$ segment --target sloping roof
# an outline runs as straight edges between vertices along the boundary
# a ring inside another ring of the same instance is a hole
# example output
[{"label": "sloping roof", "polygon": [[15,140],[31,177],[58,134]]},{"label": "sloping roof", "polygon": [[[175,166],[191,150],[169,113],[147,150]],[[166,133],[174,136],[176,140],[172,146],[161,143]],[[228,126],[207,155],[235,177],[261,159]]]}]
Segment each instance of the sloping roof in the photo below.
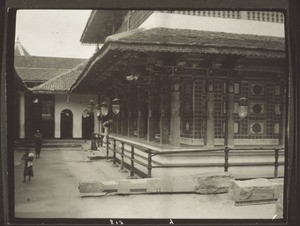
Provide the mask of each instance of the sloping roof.
[{"label": "sloping roof", "polygon": [[31,90],[35,93],[67,93],[78,77],[82,72],[86,65],[88,61],[86,60],[79,65],[73,69],[68,71],[67,73],[63,73],[53,78],[38,86],[32,88]]},{"label": "sloping roof", "polygon": [[24,56],[15,56],[15,63],[14,63],[16,71],[20,77],[24,82],[34,81],[38,81],[43,82],[62,74],[68,72],[79,64],[83,62],[85,59],[70,58],[48,57]]},{"label": "sloping roof", "polygon": [[102,47],[90,60],[85,69],[71,88],[71,91],[78,91],[82,92],[87,90],[92,83],[96,87],[97,76],[101,76],[109,66],[108,65],[110,59],[128,52],[141,52],[148,53],[152,52],[159,53],[192,53],[209,54],[232,55],[277,59],[283,59],[286,57],[285,48],[285,42],[284,38],[264,36],[227,33],[180,29],[158,28],[150,29],[137,29],[110,36],[107,38],[105,43]]},{"label": "sloping roof", "polygon": [[[113,31],[117,29],[121,26],[122,22],[122,15],[128,11],[125,10],[93,10],[91,13],[81,37],[80,41],[83,43],[88,44],[96,44],[103,43],[108,35],[111,35]],[[111,27],[115,26],[114,29]]]},{"label": "sloping roof", "polygon": [[14,79],[14,90],[17,91],[29,91],[27,87],[18,75],[14,69],[13,81]]},{"label": "sloping roof", "polygon": [[123,50],[140,51],[163,52],[173,52],[196,53],[228,54],[251,56],[259,56],[277,58],[285,58],[285,42],[284,38],[265,36],[216,32],[194,30],[182,29],[156,28],[151,29],[137,29],[110,36],[106,40],[106,42],[111,43],[110,49]]}]

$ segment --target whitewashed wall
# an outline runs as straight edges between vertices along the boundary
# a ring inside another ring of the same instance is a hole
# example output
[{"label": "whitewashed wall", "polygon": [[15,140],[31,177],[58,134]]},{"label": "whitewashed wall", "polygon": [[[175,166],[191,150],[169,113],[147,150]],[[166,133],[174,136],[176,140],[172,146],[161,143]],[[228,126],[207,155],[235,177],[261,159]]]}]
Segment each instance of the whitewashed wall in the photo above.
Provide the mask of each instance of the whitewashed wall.
[{"label": "whitewashed wall", "polygon": [[173,28],[209,31],[222,32],[234,33],[243,34],[250,34],[259,35],[280,37],[284,37],[285,34],[284,29],[284,25],[280,23],[273,23],[269,22],[257,21],[238,19],[224,18],[210,17],[200,16],[186,15],[166,13],[154,12],[144,23],[140,25],[140,28],[145,28],[147,29],[156,27],[160,27]]},{"label": "whitewashed wall", "polygon": [[[68,96],[67,94],[56,94],[55,97],[55,138],[60,138],[60,123],[61,119],[60,115],[61,113],[64,109],[68,109],[72,111],[73,115],[73,138],[82,138],[82,113],[89,103],[89,102],[92,98],[95,102],[97,99],[97,95],[89,94],[74,94],[70,95],[69,100],[69,102],[67,102]],[[96,117],[95,116],[94,124],[95,132],[97,132],[98,128]]]}]

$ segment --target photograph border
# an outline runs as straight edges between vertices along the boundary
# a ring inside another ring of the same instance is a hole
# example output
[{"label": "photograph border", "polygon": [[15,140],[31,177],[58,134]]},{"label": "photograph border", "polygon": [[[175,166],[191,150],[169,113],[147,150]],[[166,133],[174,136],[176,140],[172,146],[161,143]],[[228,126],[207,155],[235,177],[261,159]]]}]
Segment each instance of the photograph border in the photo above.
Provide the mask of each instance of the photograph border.
[{"label": "photograph border", "polygon": [[291,1],[277,0],[279,1],[265,0],[229,0],[225,1],[219,0],[212,1],[206,0],[199,1],[191,0],[180,1],[176,0],[171,1],[133,0],[118,1],[92,0],[72,0],[72,5],[69,0],[21,0],[7,0],[1,2],[1,17],[0,31],[2,31],[0,49],[2,50],[1,59],[2,66],[1,73],[1,119],[0,124],[1,132],[0,147],[1,153],[0,157],[1,167],[0,193],[1,197],[0,210],[0,224],[7,225],[33,224],[42,225],[52,224],[80,225],[93,224],[97,225],[110,224],[118,224],[118,220],[124,221],[124,224],[157,224],[161,225],[170,224],[170,219],[145,219],[141,220],[131,219],[50,219],[24,219],[17,221],[13,218],[14,214],[14,210],[10,202],[14,201],[13,188],[13,169],[13,155],[9,154],[9,150],[13,150],[13,137],[11,136],[13,128],[11,125],[12,119],[13,104],[11,100],[13,95],[13,79],[5,75],[11,74],[13,62],[13,54],[15,30],[16,10],[21,9],[194,9],[243,10],[268,10],[281,11],[285,13],[286,44],[288,64],[287,69],[289,76],[289,87],[291,90],[289,100],[295,100],[289,104],[287,129],[286,138],[286,146],[290,152],[286,154],[286,164],[285,169],[289,169],[285,172],[284,218],[279,220],[270,220],[226,219],[222,220],[216,219],[199,219],[195,220],[187,219],[175,219],[175,224],[185,224],[212,225],[296,225],[300,224],[299,217],[300,194],[299,178],[300,174],[299,167],[299,152],[300,142],[297,138],[299,125],[298,119],[300,115],[298,98],[300,97],[299,90],[300,85],[299,72],[299,67],[300,63],[299,58],[299,28],[297,24],[299,20],[297,2],[296,0]]}]

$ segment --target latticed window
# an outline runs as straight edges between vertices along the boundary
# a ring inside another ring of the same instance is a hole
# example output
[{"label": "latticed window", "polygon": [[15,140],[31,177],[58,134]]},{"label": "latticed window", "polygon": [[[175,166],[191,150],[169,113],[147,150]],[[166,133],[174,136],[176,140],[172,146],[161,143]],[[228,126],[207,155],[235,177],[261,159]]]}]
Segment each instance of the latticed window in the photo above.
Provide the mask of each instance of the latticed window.
[{"label": "latticed window", "polygon": [[246,97],[249,103],[248,108],[248,116],[242,119],[240,119],[236,113],[236,109],[234,111],[234,117],[235,123],[239,123],[239,133],[235,133],[235,138],[242,139],[277,139],[280,133],[279,128],[280,124],[282,121],[281,109],[282,104],[280,92],[281,88],[280,84],[275,84],[271,82],[264,82],[257,80],[258,81],[245,82],[241,83],[241,94],[235,94],[234,99],[235,103],[234,107],[237,108],[238,98],[242,97]]},{"label": "latticed window", "polygon": [[193,81],[191,80],[186,80],[184,81],[183,82],[181,96],[181,122],[181,136],[184,137],[192,138],[193,136],[193,110]]},{"label": "latticed window", "polygon": [[224,107],[225,97],[224,93],[225,81],[223,80],[215,80],[214,83],[214,130],[215,138],[224,138],[223,127],[223,125],[225,117],[225,111]]},{"label": "latticed window", "polygon": [[194,114],[194,138],[202,138],[204,137],[205,125],[206,124],[205,119],[205,81],[203,80],[195,80],[193,86],[194,84],[194,94],[193,98]]}]

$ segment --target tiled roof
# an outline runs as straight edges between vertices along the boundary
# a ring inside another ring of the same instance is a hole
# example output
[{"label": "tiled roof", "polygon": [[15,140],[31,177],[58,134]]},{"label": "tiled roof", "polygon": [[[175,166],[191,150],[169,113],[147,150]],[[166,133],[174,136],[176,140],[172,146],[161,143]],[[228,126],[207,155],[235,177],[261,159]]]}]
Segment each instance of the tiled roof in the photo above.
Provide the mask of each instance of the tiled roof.
[{"label": "tiled roof", "polygon": [[223,54],[227,54],[251,56],[260,56],[280,58],[285,58],[285,43],[284,38],[265,36],[216,32],[194,30],[182,29],[156,28],[146,30],[144,29],[137,29],[110,36],[105,41],[111,43],[111,49],[123,50],[163,52],[179,52],[202,53]]},{"label": "tiled roof", "polygon": [[48,57],[24,56],[15,56],[15,63],[14,63],[16,71],[20,77],[24,82],[33,81],[39,81],[43,82],[69,71],[85,60],[85,59],[68,58]]},{"label": "tiled roof", "polygon": [[[138,29],[113,35],[107,38],[105,43],[102,47],[90,60],[86,68],[71,88],[71,92],[84,91],[89,88],[88,86],[94,81],[95,77],[104,72],[106,67],[105,62],[105,58],[109,58],[110,54],[114,56],[128,52],[159,53],[191,53],[244,56],[275,59],[285,59],[286,55],[285,50],[285,42],[284,38],[264,36],[215,32],[193,30],[181,29],[156,28],[150,29]],[[94,65],[101,65],[103,71],[99,73],[99,69]]]},{"label": "tiled roof", "polygon": [[84,61],[79,65],[66,73],[63,73],[57,76],[38,86],[32,88],[31,90],[35,93],[54,93],[52,92],[61,93],[65,93],[69,91],[71,87],[77,79],[80,74],[81,74],[87,63],[87,61]]},{"label": "tiled roof", "polygon": [[19,91],[28,91],[28,88],[27,87],[18,75],[14,69],[14,74],[13,78],[14,82],[13,85],[14,83],[14,90]]}]

